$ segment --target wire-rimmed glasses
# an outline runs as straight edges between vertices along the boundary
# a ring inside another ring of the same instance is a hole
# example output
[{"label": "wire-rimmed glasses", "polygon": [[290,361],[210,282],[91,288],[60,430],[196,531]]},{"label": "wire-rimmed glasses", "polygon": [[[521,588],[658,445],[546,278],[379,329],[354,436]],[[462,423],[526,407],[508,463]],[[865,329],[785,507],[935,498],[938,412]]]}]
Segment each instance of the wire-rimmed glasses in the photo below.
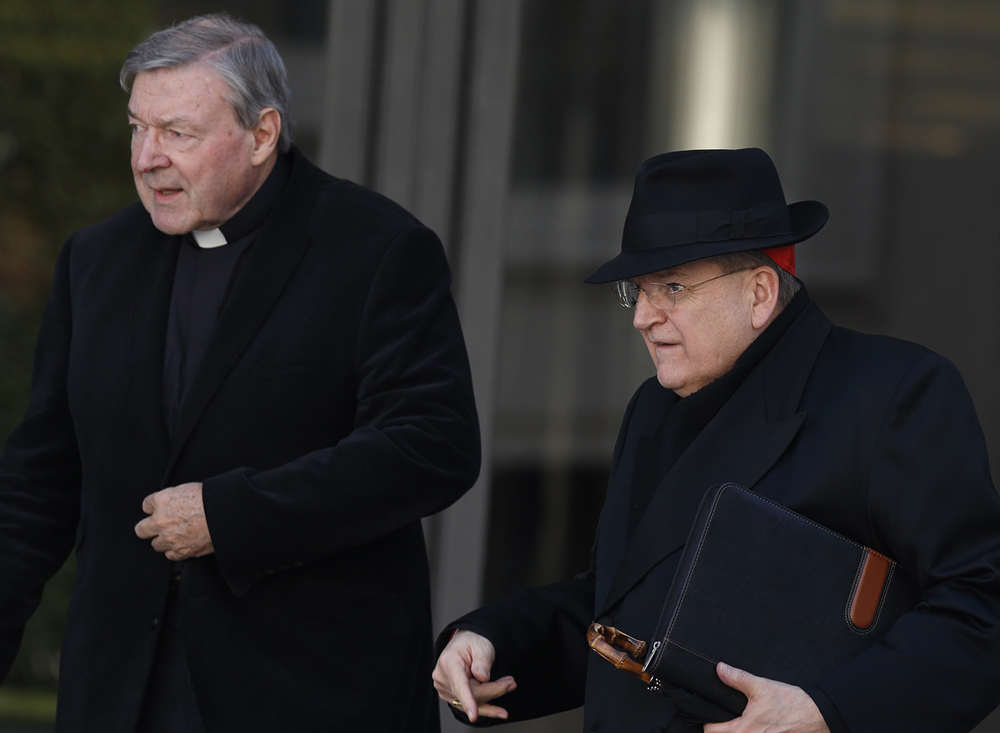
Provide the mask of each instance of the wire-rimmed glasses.
[{"label": "wire-rimmed glasses", "polygon": [[743,268],[715,276],[691,285],[684,285],[677,283],[661,283],[651,282],[642,287],[630,280],[620,280],[613,285],[620,305],[625,308],[634,308],[638,301],[639,293],[643,292],[652,306],[660,310],[669,310],[675,306],[678,294],[692,290],[707,283],[732,274],[745,271],[751,268]]}]

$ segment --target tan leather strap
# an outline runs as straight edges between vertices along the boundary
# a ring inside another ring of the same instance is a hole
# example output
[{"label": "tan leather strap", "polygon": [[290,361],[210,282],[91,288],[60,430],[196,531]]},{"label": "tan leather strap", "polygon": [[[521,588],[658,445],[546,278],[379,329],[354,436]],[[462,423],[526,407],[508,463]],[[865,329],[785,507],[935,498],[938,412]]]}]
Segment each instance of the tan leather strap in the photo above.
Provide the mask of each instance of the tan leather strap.
[{"label": "tan leather strap", "polygon": [[646,650],[646,643],[628,635],[614,628],[594,623],[589,626],[587,633],[588,645],[601,656],[613,664],[618,668],[639,678],[644,682],[648,684],[651,678],[650,674],[642,671],[642,661]]},{"label": "tan leather strap", "polygon": [[863,561],[850,605],[849,617],[851,622],[857,627],[862,630],[868,629],[876,620],[881,604],[886,584],[895,563],[887,557],[869,548]]}]

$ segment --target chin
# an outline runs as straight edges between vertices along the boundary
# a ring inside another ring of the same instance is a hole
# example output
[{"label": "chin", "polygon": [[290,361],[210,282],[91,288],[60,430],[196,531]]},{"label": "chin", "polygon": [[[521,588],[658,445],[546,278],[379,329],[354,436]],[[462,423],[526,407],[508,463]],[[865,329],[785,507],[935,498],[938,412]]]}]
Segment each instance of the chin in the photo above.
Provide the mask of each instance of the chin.
[{"label": "chin", "polygon": [[157,230],[168,235],[181,235],[185,234],[190,230],[179,226],[166,223],[161,223],[154,218],[153,223]]},{"label": "chin", "polygon": [[679,385],[675,379],[666,378],[659,375],[657,375],[657,380],[661,387],[669,390],[676,391],[682,388],[683,385]]},{"label": "chin", "polygon": [[151,218],[152,222],[157,229],[164,234],[173,235],[185,234],[194,228],[189,216],[181,215],[175,211],[165,211],[154,204],[150,204],[145,201],[142,201]]},{"label": "chin", "polygon": [[168,235],[182,235],[188,233],[193,228],[184,223],[179,223],[170,219],[166,219],[159,217],[151,216],[153,223],[157,230]]},{"label": "chin", "polygon": [[681,378],[676,375],[665,375],[657,374],[657,380],[661,387],[672,391],[681,397],[685,397],[695,392],[703,385],[697,384]]}]

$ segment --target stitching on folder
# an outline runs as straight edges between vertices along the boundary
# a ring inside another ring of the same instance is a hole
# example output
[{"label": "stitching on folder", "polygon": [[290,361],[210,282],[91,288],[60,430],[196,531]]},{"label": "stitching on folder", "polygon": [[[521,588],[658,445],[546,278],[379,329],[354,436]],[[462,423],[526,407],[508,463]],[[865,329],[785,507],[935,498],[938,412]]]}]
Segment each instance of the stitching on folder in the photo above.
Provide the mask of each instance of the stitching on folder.
[{"label": "stitching on folder", "polygon": [[715,660],[707,656],[689,648],[672,640],[668,640],[668,644],[669,644],[691,655],[706,661],[714,665],[718,664],[718,660]]},{"label": "stitching on folder", "polygon": [[684,604],[689,586],[691,577],[695,568],[699,562],[701,553],[708,530],[711,526],[720,500],[724,491],[730,487],[730,485],[725,485],[720,490],[713,504],[706,527],[705,531],[700,542],[686,582],[678,604],[677,611],[671,621],[664,636],[669,637],[676,622],[681,609]]},{"label": "stitching on folder", "polygon": [[[880,553],[838,533],[754,492],[752,496],[787,514],[795,516],[833,536],[840,538],[859,549],[866,551],[870,550],[889,562],[890,567],[873,622],[867,630],[860,629],[851,622],[849,616],[850,598],[845,609],[845,619],[850,629],[856,633],[863,635],[869,633],[877,627],[879,617],[887,594],[885,589],[889,587],[897,563]],[[752,492],[729,482],[721,487],[714,502],[693,562],[675,613],[665,633],[665,640],[673,645],[684,648],[675,642],[666,638],[670,636],[685,601],[691,578],[698,564],[705,540],[714,520],[716,510],[725,491],[735,489],[751,494]],[[862,567],[859,565],[851,595],[852,598],[859,582]],[[698,654],[690,650],[684,649],[693,654]],[[660,667],[658,662],[656,668]]]}]

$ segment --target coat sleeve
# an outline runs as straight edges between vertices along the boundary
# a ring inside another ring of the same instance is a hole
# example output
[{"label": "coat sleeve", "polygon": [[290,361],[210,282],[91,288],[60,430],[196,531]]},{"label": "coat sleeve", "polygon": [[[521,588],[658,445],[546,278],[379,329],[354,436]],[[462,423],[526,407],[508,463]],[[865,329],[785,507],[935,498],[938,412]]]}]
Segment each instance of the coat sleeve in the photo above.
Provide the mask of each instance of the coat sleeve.
[{"label": "coat sleeve", "polygon": [[[456,629],[467,629],[486,637],[494,646],[497,656],[491,674],[493,680],[508,674],[517,680],[517,689],[503,697],[501,704],[508,710],[510,721],[524,720],[569,710],[583,705],[588,663],[592,653],[586,640],[587,627],[594,621],[597,542],[601,536],[599,528],[592,550],[590,568],[572,579],[521,591],[470,613],[448,625],[437,639],[437,652],[439,656]],[[647,386],[654,382],[650,378],[635,392],[626,409],[614,450],[611,469],[613,475],[617,469],[630,423],[640,395]],[[475,727],[488,727],[498,723],[482,717]],[[459,712],[455,717],[468,725],[468,718]]]},{"label": "coat sleeve", "polygon": [[820,681],[811,693],[833,729],[862,733],[895,730],[924,730],[942,733],[969,731],[1000,702],[1000,502],[990,479],[986,446],[970,397],[955,367],[938,355],[928,354],[917,361],[900,382],[882,422],[869,477],[868,502],[873,536],[879,538],[919,585],[921,597],[916,609],[903,615],[876,645]]},{"label": "coat sleeve", "polygon": [[[509,711],[509,721],[519,721],[549,715],[581,706],[584,702],[586,671],[590,653],[586,638],[586,629],[593,619],[594,593],[593,571],[569,580],[517,592],[499,601],[472,612],[450,624],[438,638],[437,653],[441,652],[455,629],[466,629],[478,633],[491,641],[498,653],[490,676],[494,679],[510,674],[517,681],[517,688],[496,702]],[[496,724],[484,718],[478,728]],[[468,725],[468,719],[461,713],[455,717]]]},{"label": "coat sleeve", "polygon": [[18,650],[25,623],[38,605],[44,584],[61,566],[72,548],[79,520],[81,469],[76,437],[68,406],[67,375],[72,332],[69,278],[70,245],[66,245],[57,264],[53,290],[45,311],[35,351],[30,402],[23,419],[7,438],[0,454],[0,679],[6,676]]},{"label": "coat sleeve", "polygon": [[480,456],[479,434],[469,366],[457,314],[450,292],[450,274],[438,237],[423,227],[411,227],[399,235],[386,251],[373,278],[362,313],[355,356],[357,414],[352,432],[335,444],[311,452],[272,470],[236,469],[204,481],[205,509],[218,562],[233,592],[240,596],[260,577],[288,567],[295,567],[359,546],[389,534],[448,506],[470,487],[478,475]]}]

